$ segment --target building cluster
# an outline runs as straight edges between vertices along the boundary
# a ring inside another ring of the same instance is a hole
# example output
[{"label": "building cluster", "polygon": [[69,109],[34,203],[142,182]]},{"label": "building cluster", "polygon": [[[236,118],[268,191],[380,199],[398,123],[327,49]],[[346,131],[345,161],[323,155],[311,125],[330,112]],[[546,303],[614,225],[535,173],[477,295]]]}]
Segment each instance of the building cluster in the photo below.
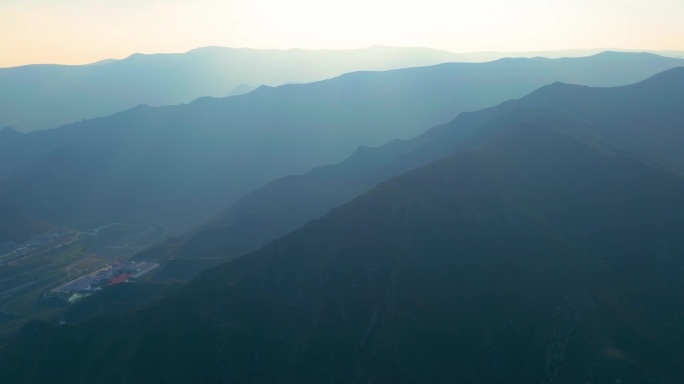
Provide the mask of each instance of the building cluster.
[{"label": "building cluster", "polygon": [[96,271],[73,280],[51,290],[52,293],[70,296],[71,295],[78,295],[78,297],[83,297],[107,286],[121,283],[140,278],[142,276],[159,267],[158,263],[143,261],[118,261]]}]

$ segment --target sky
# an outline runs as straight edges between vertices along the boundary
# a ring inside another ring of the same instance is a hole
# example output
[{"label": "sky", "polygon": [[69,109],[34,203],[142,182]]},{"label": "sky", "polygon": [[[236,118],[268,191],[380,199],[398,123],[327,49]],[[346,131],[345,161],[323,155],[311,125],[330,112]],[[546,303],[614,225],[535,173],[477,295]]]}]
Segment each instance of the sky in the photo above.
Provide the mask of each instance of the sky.
[{"label": "sky", "polygon": [[459,52],[490,51],[527,51],[605,48],[663,50],[684,50],[684,0],[479,0],[475,1],[451,0],[166,0],[0,0],[0,67],[39,63],[82,64],[109,58],[122,58],[134,53],[180,52],[203,46],[217,46],[258,48],[353,49],[377,45],[429,47]]}]

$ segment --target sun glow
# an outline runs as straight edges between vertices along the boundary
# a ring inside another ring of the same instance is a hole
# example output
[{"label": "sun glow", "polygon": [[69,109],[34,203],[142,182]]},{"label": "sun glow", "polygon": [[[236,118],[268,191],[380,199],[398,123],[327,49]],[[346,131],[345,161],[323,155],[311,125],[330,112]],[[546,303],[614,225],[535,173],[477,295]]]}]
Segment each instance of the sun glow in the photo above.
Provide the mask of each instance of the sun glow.
[{"label": "sun glow", "polygon": [[202,46],[216,45],[237,47],[333,49],[366,47],[372,45],[420,46],[459,51],[522,51],[577,48],[684,49],[684,25],[679,18],[684,12],[684,3],[680,0],[653,0],[648,2],[633,0],[522,0],[514,2],[506,0],[345,0],[149,0],[0,0],[0,66],[37,62],[83,63],[110,57],[120,58],[135,52],[179,52]]},{"label": "sun glow", "polygon": [[272,1],[245,2],[238,8],[240,24],[239,29],[259,44],[269,43],[279,47],[288,47],[290,41],[299,41],[301,46],[315,48],[325,47],[338,48],[352,48],[374,44],[398,45],[402,46],[415,45],[457,49],[482,49],[488,46],[530,38],[543,33],[553,26],[554,17],[543,0],[529,0],[532,8],[523,9],[512,2],[505,1],[489,2],[454,2],[447,6],[441,1],[391,1],[383,0],[371,2],[354,0],[345,2],[331,1],[299,1],[295,3]]}]

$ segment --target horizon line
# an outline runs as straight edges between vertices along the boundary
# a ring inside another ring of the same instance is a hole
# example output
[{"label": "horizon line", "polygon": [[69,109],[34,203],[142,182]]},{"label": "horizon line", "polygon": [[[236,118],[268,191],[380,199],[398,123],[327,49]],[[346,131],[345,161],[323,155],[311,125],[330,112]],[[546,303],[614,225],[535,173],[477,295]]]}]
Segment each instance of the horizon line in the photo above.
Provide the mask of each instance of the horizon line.
[{"label": "horizon line", "polygon": [[48,62],[32,63],[2,67],[0,65],[0,69],[5,69],[18,68],[32,66],[79,66],[102,65],[112,62],[126,60],[136,56],[173,55],[181,55],[204,49],[218,49],[285,52],[288,51],[305,51],[314,52],[329,51],[336,52],[359,51],[374,49],[420,49],[438,52],[448,53],[458,55],[499,54],[534,54],[572,52],[581,53],[585,52],[589,55],[605,52],[648,53],[668,53],[673,54],[680,53],[684,56],[684,47],[680,50],[674,49],[645,49],[604,47],[600,48],[569,48],[534,50],[524,50],[502,51],[492,50],[470,51],[454,51],[446,49],[421,46],[396,46],[390,45],[377,44],[356,48],[302,48],[298,47],[280,48],[256,48],[244,46],[227,46],[215,45],[201,46],[182,51],[138,52],[134,52],[120,58],[112,57],[106,57],[102,59],[77,64]]}]

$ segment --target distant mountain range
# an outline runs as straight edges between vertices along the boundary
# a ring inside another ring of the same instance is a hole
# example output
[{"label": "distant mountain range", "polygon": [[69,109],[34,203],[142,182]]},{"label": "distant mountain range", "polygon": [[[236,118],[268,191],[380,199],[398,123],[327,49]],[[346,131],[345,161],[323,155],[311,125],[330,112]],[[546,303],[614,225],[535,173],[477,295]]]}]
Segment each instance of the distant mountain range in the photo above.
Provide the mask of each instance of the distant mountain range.
[{"label": "distant mountain range", "polygon": [[[364,70],[384,70],[431,65],[448,62],[475,62],[495,60],[505,57],[546,57],[553,58],[595,55],[601,50],[576,50],[533,52],[492,52],[458,53],[422,48],[403,48],[376,46],[357,50],[259,50],[243,48],[206,47],[179,54],[135,54],[123,60],[105,60],[89,65],[62,65],[42,64],[0,69],[0,128],[9,127],[25,132],[53,128],[77,121],[109,115],[142,104],[158,106],[186,103],[203,96],[220,97],[242,94],[261,85],[275,86],[290,83],[304,83],[326,79],[350,72]],[[684,57],[683,52],[657,52],[665,56]]]},{"label": "distant mountain range", "polygon": [[57,223],[86,217],[103,220],[144,219],[163,223],[176,232],[190,228],[229,206],[245,194],[276,178],[305,171],[319,165],[339,162],[360,146],[377,146],[392,139],[414,137],[428,127],[450,120],[461,112],[482,108],[521,96],[541,86],[556,81],[605,86],[626,84],[640,80],[660,71],[681,65],[684,61],[647,54],[605,53],[591,57],[572,59],[506,59],[485,63],[454,63],[382,72],[358,72],[315,83],[261,88],[245,95],[220,99],[202,98],[190,104],[155,108],[142,106],[104,118],[89,120],[51,130],[22,134],[9,130],[2,131],[0,145],[0,198],[32,216]]},{"label": "distant mountain range", "polygon": [[0,128],[9,126],[21,131],[30,131],[54,128],[67,123],[108,115],[142,104],[163,105],[186,103],[203,96],[223,97],[247,92],[245,84],[274,86],[289,83],[302,83],[321,80],[358,70],[382,70],[429,65],[458,60],[459,55],[444,51],[416,48],[399,48],[379,47],[356,50],[262,50],[207,47],[180,54],[136,54],[122,60],[108,60],[89,65],[32,65],[10,68],[0,68]]},{"label": "distant mountain range", "polygon": [[681,150],[684,134],[681,123],[684,119],[684,111],[681,101],[684,96],[684,88],[675,87],[682,68],[660,74],[642,83],[618,88],[593,88],[557,83],[540,89],[521,99],[507,102],[495,107],[471,113],[464,113],[448,124],[438,126],[413,139],[401,141],[397,140],[376,148],[361,148],[347,159],[337,164],[317,168],[301,175],[278,179],[247,195],[210,222],[179,238],[170,239],[166,244],[148,251],[148,255],[173,254],[176,260],[171,263],[181,263],[184,258],[192,259],[195,255],[234,256],[255,250],[271,241],[296,229],[308,221],[320,217],[336,206],[341,205],[385,180],[409,170],[464,150],[468,138],[489,122],[503,116],[510,120],[510,111],[518,109],[559,108],[570,115],[593,124],[584,134],[607,142],[614,142],[644,160],[667,167],[675,172],[684,173],[684,154]]},{"label": "distant mountain range", "polygon": [[580,57],[594,55],[599,53],[608,51],[626,53],[651,53],[663,56],[677,58],[684,58],[684,51],[668,50],[632,50],[609,48],[603,48],[599,49],[573,49],[557,50],[535,51],[516,51],[508,52],[486,51],[467,53],[460,53],[461,57],[459,61],[468,61],[477,62],[494,60],[507,57],[514,58],[529,58],[538,57],[551,58]]},{"label": "distant mountain range", "polygon": [[12,383],[60,381],[98,383],[154,382],[259,383],[323,382],[334,383],[642,383],[675,384],[684,376],[684,236],[684,183],[673,148],[681,139],[684,98],[684,68],[676,68],[629,87],[591,88],[562,84],[549,85],[523,99],[481,112],[466,114],[433,132],[432,149],[441,146],[446,157],[392,178],[319,219],[249,255],[203,273],[181,291],[138,311],[94,318],[76,325],[52,326],[36,321],[26,325],[22,336],[0,350],[0,375]]}]

